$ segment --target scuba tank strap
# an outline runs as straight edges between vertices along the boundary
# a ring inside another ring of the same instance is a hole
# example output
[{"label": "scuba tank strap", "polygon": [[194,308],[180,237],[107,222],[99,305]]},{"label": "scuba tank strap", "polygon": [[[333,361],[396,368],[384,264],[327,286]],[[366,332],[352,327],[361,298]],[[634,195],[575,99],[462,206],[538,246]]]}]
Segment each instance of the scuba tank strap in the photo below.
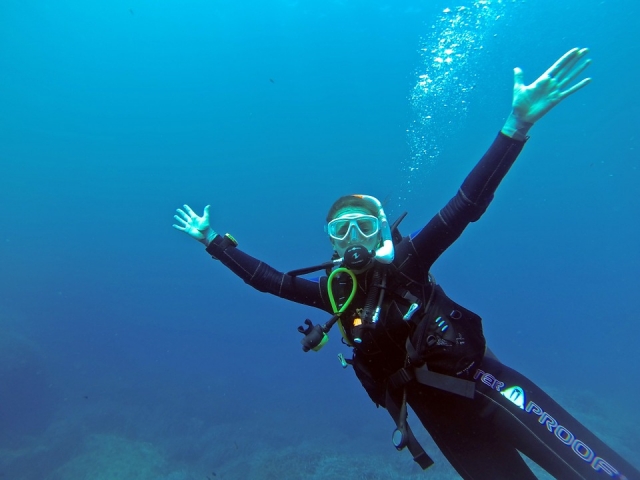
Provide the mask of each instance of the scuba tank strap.
[{"label": "scuba tank strap", "polygon": [[435,372],[429,370],[427,365],[420,357],[417,351],[413,346],[409,338],[406,341],[407,354],[409,362],[407,367],[400,369],[390,376],[388,380],[390,388],[395,389],[402,387],[413,380],[423,385],[435,388],[469,398],[474,398],[475,392],[475,382]]},{"label": "scuba tank strap", "polygon": [[432,466],[434,463],[433,459],[427,454],[415,437],[407,422],[406,389],[402,389],[402,401],[398,402],[387,388],[385,403],[387,410],[396,424],[396,428],[392,435],[392,441],[396,449],[399,451],[407,447],[413,457],[413,460],[424,470]]},{"label": "scuba tank strap", "polygon": [[473,399],[475,394],[475,383],[471,381],[442,374],[428,370],[426,364],[421,365],[423,366],[414,369],[415,379],[420,384],[436,388],[468,398]]}]

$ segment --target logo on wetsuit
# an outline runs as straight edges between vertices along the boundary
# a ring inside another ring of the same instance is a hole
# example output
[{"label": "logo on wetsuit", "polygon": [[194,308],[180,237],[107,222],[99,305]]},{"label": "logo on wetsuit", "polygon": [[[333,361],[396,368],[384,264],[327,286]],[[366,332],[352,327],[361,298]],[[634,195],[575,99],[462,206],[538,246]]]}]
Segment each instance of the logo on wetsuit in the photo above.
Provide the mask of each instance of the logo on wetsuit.
[{"label": "logo on wetsuit", "polygon": [[627,480],[627,477],[623,475],[615,468],[603,459],[595,454],[591,448],[579,439],[565,427],[561,425],[538,405],[532,401],[526,402],[526,398],[524,390],[519,386],[514,386],[503,388],[506,385],[491,374],[478,369],[474,375],[474,379],[478,380],[492,389],[498,392],[512,403],[529,414],[533,414],[539,416],[538,422],[542,425],[546,426],[548,431],[551,433],[565,445],[571,448],[573,452],[586,462],[588,462],[594,470],[603,472],[614,478],[622,480]]}]

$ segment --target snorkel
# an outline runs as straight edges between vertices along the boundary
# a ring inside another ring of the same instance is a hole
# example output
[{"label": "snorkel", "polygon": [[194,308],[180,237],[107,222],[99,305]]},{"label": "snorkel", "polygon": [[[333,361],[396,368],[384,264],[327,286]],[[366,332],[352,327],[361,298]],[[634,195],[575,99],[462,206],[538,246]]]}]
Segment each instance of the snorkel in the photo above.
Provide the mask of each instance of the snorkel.
[{"label": "snorkel", "polygon": [[380,201],[374,197],[366,195],[353,195],[369,201],[377,207],[378,211],[377,215],[380,222],[380,230],[382,242],[382,245],[376,250],[374,259],[379,262],[385,264],[391,264],[394,258],[394,250],[390,226]]}]

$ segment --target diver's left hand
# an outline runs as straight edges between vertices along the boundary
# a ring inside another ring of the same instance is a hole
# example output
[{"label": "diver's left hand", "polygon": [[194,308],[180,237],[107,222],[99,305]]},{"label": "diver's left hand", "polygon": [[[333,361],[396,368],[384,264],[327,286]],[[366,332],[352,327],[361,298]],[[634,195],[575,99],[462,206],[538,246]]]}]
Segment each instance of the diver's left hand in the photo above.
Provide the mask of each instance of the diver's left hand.
[{"label": "diver's left hand", "polygon": [[591,60],[585,58],[590,51],[586,48],[573,48],[566,53],[533,83],[527,86],[523,81],[523,71],[519,68],[514,68],[514,83],[512,111],[502,131],[505,135],[518,139],[524,139],[531,126],[564,99],[590,83],[591,78],[584,79],[571,87],[571,83],[590,65]]}]

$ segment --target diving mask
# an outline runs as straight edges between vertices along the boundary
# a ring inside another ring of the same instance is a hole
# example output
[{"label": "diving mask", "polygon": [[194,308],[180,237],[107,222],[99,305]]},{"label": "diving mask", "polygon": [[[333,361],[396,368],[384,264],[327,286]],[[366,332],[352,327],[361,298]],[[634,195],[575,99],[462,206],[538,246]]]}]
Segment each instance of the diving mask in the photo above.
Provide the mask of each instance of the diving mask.
[{"label": "diving mask", "polygon": [[352,239],[357,240],[358,236],[364,239],[368,239],[378,234],[380,228],[379,223],[379,219],[375,216],[357,213],[353,213],[344,215],[329,222],[327,226],[327,232],[332,239],[338,241],[342,241]]}]

